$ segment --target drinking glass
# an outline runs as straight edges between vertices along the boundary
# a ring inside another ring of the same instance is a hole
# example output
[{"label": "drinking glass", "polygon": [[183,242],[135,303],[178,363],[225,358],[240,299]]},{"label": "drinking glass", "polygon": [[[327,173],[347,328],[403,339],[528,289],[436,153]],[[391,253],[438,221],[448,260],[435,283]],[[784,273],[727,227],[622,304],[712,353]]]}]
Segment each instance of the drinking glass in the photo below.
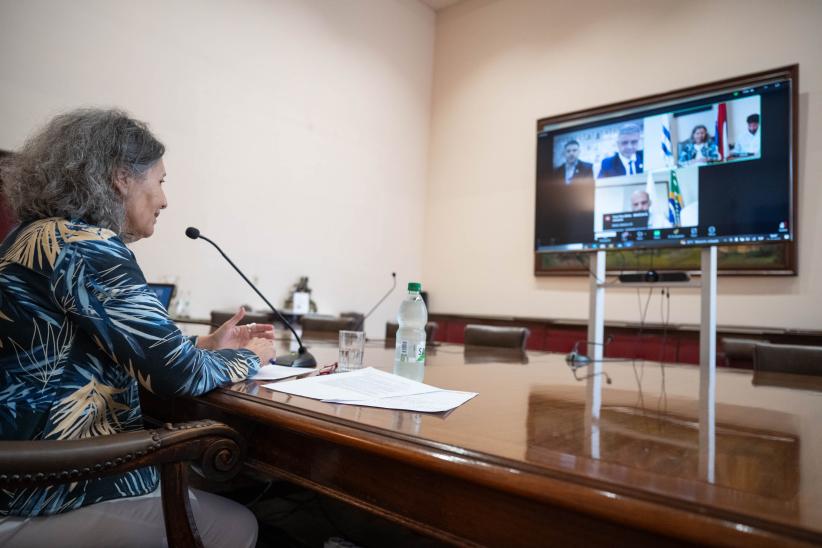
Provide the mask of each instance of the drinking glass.
[{"label": "drinking glass", "polygon": [[363,358],[365,338],[365,333],[361,331],[339,331],[339,349],[338,372],[352,371],[363,367]]}]

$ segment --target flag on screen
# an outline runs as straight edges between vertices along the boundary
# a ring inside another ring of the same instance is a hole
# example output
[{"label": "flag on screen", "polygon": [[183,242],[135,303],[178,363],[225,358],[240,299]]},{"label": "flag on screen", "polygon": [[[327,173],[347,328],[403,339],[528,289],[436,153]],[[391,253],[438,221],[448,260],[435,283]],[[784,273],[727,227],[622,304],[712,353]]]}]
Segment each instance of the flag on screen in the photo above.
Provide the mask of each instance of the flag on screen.
[{"label": "flag on screen", "polygon": [[683,199],[675,170],[672,169],[669,189],[668,208],[668,219],[675,228],[681,226],[681,213],[683,206]]},{"label": "flag on screen", "polygon": [[648,212],[649,217],[648,220],[648,227],[653,227],[653,222],[654,216],[652,213],[653,211],[658,209],[655,199],[655,185],[654,176],[652,172],[648,171],[647,175],[646,180],[645,192],[647,193],[651,206]]},{"label": "flag on screen", "polygon": [[715,132],[717,148],[721,160],[727,159],[728,151],[727,124],[727,108],[725,103],[719,103],[717,107],[717,115]]},{"label": "flag on screen", "polygon": [[671,116],[662,116],[661,133],[662,131],[661,142],[662,150],[666,167],[673,167],[673,149],[671,135]]}]

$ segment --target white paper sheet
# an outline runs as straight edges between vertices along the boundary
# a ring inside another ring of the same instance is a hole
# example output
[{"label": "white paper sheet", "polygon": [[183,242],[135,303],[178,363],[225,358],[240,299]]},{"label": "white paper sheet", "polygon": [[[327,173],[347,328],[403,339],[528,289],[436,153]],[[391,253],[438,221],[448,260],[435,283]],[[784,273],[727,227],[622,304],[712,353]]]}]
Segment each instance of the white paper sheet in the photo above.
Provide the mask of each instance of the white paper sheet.
[{"label": "white paper sheet", "polygon": [[444,390],[372,368],[366,368],[355,371],[268,384],[263,386],[272,390],[329,402],[425,412],[440,412],[455,408],[474,397],[477,393]]},{"label": "white paper sheet", "polygon": [[342,401],[324,400],[333,403],[351,404],[355,405],[422,412],[444,412],[455,408],[465,403],[477,395],[479,393],[444,390],[406,396],[399,396],[369,400]]},{"label": "white paper sheet", "polygon": [[299,368],[269,364],[261,367],[255,375],[250,379],[255,380],[277,380],[309,373],[312,371],[311,369]]}]

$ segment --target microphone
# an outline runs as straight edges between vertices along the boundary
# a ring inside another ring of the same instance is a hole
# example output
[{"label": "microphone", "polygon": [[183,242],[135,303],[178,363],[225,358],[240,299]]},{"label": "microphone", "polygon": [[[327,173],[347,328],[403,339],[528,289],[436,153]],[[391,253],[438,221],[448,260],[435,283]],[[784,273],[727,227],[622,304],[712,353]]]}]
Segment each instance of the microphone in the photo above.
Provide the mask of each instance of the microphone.
[{"label": "microphone", "polygon": [[365,314],[357,325],[356,331],[362,331],[364,326],[365,321],[388,296],[395,290],[396,286],[396,271],[391,273],[393,279],[391,288],[388,291],[371,309]]},{"label": "microphone", "polygon": [[581,381],[598,376],[604,376],[608,385],[612,384],[612,381],[610,377],[605,371],[601,371],[596,373],[591,373],[580,378],[577,374],[577,368],[572,368],[572,372],[574,377],[576,381]]},{"label": "microphone", "polygon": [[579,352],[579,346],[582,342],[587,345],[600,346],[606,346],[613,340],[612,336],[608,336],[604,343],[592,342],[594,341],[580,340],[576,341],[571,352],[566,355],[566,361],[570,367],[574,368],[587,366],[593,363],[602,363],[612,361],[626,361],[625,359],[617,358],[604,358],[599,360],[595,360],[586,355]]},{"label": "microphone", "polygon": [[591,365],[595,363],[603,363],[609,361],[625,361],[618,359],[605,359],[595,360],[586,355],[578,353],[578,347],[581,342],[592,345],[598,345],[605,346],[612,341],[612,337],[609,336],[604,343],[600,343],[589,341],[577,341],[574,345],[573,349],[570,353],[566,355],[566,362],[572,371],[574,378],[578,381],[580,381],[597,376],[604,376],[608,385],[612,383],[610,376],[604,371],[593,373],[580,377],[576,374],[579,368]]},{"label": "microphone", "polygon": [[221,249],[217,244],[208,238],[202,235],[198,229],[194,227],[188,227],[185,232],[186,236],[192,239],[202,239],[214,246],[223,257],[237,272],[243,279],[262,299],[274,313],[290,330],[294,335],[299,345],[298,353],[294,354],[290,354],[282,357],[278,356],[274,361],[276,365],[311,368],[316,367],[317,363],[312,354],[308,352],[297,333],[291,325],[282,315],[266,298]]}]

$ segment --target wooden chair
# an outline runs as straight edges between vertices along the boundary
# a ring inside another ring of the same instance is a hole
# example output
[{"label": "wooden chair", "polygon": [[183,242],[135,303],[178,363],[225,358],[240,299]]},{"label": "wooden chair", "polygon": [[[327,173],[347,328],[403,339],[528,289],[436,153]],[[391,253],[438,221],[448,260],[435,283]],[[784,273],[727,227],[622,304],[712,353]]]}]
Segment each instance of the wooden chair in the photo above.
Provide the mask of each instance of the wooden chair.
[{"label": "wooden chair", "polygon": [[220,481],[232,478],[241,468],[244,447],[238,433],[224,424],[208,420],[173,425],[167,424],[162,428],[71,440],[0,441],[0,488],[39,487],[74,482],[118,474],[155,464],[160,469],[163,512],[168,543],[171,548],[203,546],[192,515],[188,494],[187,465],[191,460],[207,478]]},{"label": "wooden chair", "polygon": [[779,344],[760,343],[755,345],[753,353],[753,361],[754,371],[758,373],[762,372],[785,373],[797,375],[822,376],[822,347],[816,346],[783,345]]},{"label": "wooden chair", "polygon": [[530,332],[527,328],[519,327],[504,327],[469,324],[464,328],[464,343],[466,347],[471,346],[482,346],[502,348],[513,348],[525,351],[526,342]]},{"label": "wooden chair", "polygon": [[[426,338],[426,343],[430,344],[434,342],[434,338],[438,329],[438,322],[428,321],[425,326]],[[396,339],[396,333],[399,327],[398,323],[394,322],[387,322],[386,325],[385,340],[392,340]]]}]

